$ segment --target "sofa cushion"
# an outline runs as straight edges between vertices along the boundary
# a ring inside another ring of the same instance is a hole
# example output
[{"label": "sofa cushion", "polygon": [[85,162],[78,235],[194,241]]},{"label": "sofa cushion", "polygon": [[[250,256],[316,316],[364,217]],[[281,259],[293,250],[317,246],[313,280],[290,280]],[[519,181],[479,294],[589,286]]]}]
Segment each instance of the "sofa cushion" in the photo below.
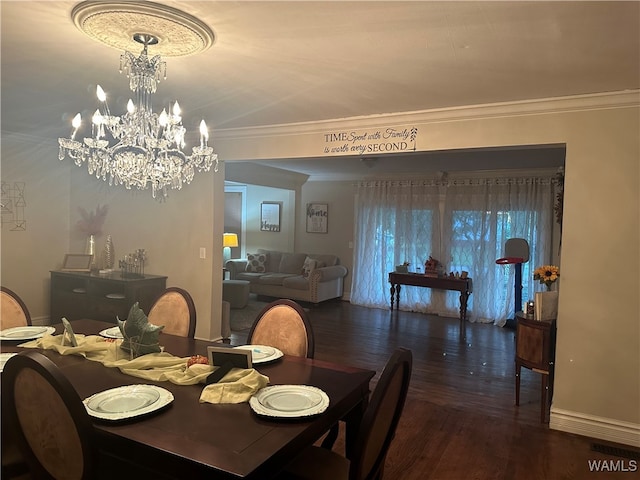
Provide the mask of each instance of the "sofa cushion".
[{"label": "sofa cushion", "polygon": [[240,272],[236,274],[235,279],[238,280],[243,280],[248,281],[251,283],[256,283],[259,279],[261,277],[265,275],[264,273],[249,272],[243,271],[245,272]]},{"label": "sofa cushion", "polygon": [[250,253],[247,256],[247,262],[246,271],[251,272],[258,273],[262,273],[266,272],[266,268],[267,254],[262,253],[258,253],[254,254]]},{"label": "sofa cushion", "polygon": [[257,283],[261,284],[270,285],[283,285],[283,281],[287,278],[292,276],[292,274],[280,273],[266,273],[268,274],[261,275],[257,281]]},{"label": "sofa cushion", "polygon": [[282,252],[278,251],[263,249],[260,248],[256,250],[259,253],[263,253],[267,255],[267,261],[265,267],[267,272],[279,272],[280,265],[282,256]]},{"label": "sofa cushion", "polygon": [[282,256],[279,268],[276,272],[282,273],[286,273],[299,275],[302,271],[302,267],[307,256],[305,253],[283,253]]},{"label": "sofa cushion", "polygon": [[288,277],[283,280],[283,287],[299,290],[305,291],[309,290],[309,280],[301,275],[293,276]]},{"label": "sofa cushion", "polygon": [[319,268],[329,266],[333,266],[338,264],[338,258],[336,255],[326,254],[308,254],[309,257],[317,261],[316,268]]},{"label": "sofa cushion", "polygon": [[302,275],[304,278],[308,278],[311,273],[315,269],[317,265],[317,261],[307,256],[303,264]]}]

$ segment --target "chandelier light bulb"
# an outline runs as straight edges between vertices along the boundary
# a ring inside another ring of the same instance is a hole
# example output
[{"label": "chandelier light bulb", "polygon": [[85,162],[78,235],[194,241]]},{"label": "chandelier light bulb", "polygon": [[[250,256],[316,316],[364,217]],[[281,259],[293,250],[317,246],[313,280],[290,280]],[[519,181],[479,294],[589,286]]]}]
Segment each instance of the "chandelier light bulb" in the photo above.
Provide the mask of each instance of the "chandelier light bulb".
[{"label": "chandelier light bulb", "polygon": [[96,110],[94,113],[93,117],[92,115],[92,120],[93,124],[98,125],[100,125],[102,122],[102,116],[99,111],[100,110]]},{"label": "chandelier light bulb", "polygon": [[98,84],[96,88],[96,92],[98,100],[101,102],[105,102],[106,100],[106,94],[100,85]]},{"label": "chandelier light bulb", "polygon": [[71,136],[71,140],[74,140],[78,129],[81,125],[81,114],[77,113],[74,117],[72,121],[72,126],[74,129]]},{"label": "chandelier light bulb", "polygon": [[168,115],[166,111],[166,109],[163,109],[159,117],[158,121],[160,126],[162,127],[166,127],[168,123]]},{"label": "chandelier light bulb", "polygon": [[75,117],[74,117],[72,121],[72,125],[76,130],[80,127],[81,123],[81,114],[79,113],[77,113]]},{"label": "chandelier light bulb", "polygon": [[184,153],[186,129],[182,124],[181,110],[177,100],[172,107],[170,116],[164,108],[159,115],[153,112],[151,98],[161,77],[166,78],[166,65],[159,55],[148,56],[148,47],[158,43],[157,39],[149,35],[135,34],[133,39],[145,46],[138,58],[129,52],[124,52],[120,59],[121,69],[127,76],[134,100],[129,99],[126,107],[128,113],[122,117],[111,115],[104,90],[98,84],[95,92],[102,105],[93,114],[92,138],[85,138],[84,142],[76,141],[75,136],[81,122],[80,113],[74,117],[72,124],[74,130],[70,138],[59,138],[59,159],[63,160],[68,155],[79,167],[86,161],[89,174],[115,185],[123,185],[127,188],[151,189],[153,198],[160,194],[160,199],[166,198],[169,189],[181,189],[183,185],[191,183],[195,172],[209,171],[212,166],[218,172],[218,158],[211,147],[207,146],[208,132],[204,119],[200,125],[200,145],[194,146],[191,155]]},{"label": "chandelier light bulb", "polygon": [[207,142],[209,137],[208,130],[208,129],[204,120],[205,119],[203,119],[200,124],[199,131],[200,129],[201,139],[201,143],[203,139],[205,143]]}]

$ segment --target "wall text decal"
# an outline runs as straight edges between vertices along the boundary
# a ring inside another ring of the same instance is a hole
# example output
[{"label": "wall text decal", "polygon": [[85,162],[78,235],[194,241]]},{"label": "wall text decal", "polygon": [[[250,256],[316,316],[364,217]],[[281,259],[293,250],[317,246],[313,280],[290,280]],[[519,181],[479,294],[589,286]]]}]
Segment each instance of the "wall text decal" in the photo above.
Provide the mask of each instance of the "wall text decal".
[{"label": "wall text decal", "polygon": [[418,127],[412,127],[399,128],[393,127],[386,127],[386,128],[357,131],[336,131],[323,134],[324,142],[323,154],[328,155],[362,155],[392,153],[411,151],[416,151],[416,141],[418,134]]}]

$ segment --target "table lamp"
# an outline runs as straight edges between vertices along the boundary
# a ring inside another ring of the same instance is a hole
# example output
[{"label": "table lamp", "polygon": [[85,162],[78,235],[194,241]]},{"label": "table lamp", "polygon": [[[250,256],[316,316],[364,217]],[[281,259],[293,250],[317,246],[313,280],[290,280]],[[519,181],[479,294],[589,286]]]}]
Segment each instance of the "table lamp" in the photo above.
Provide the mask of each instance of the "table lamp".
[{"label": "table lamp", "polygon": [[231,247],[238,247],[238,238],[236,233],[223,233],[223,264],[231,258]]}]

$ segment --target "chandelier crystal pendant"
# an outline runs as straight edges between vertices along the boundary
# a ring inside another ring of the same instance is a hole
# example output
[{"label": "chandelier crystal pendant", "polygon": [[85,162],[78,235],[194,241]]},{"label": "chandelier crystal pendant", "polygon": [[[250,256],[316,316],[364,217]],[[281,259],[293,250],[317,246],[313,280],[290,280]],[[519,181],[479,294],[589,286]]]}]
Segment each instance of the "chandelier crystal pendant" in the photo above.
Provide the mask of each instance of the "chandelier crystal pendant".
[{"label": "chandelier crystal pendant", "polygon": [[[182,125],[181,111],[177,100],[168,113],[164,108],[159,115],[153,112],[151,98],[161,80],[166,78],[166,63],[157,55],[149,60],[147,47],[158,42],[157,38],[151,35],[135,34],[133,39],[144,46],[142,52],[138,58],[126,50],[120,57],[120,73],[124,71],[129,79],[129,86],[134,95],[134,100],[128,100],[127,111],[122,117],[112,115],[107,104],[107,97],[101,86],[97,85],[96,91],[100,106],[92,116],[92,137],[85,137],[83,143],[75,139],[82,120],[79,112],[72,121],[73,132],[70,138],[59,138],[59,160],[68,156],[79,166],[86,162],[89,173],[113,185],[124,185],[127,189],[136,188],[142,190],[151,188],[153,198],[166,199],[169,189],[179,189],[192,181],[196,172],[209,171],[215,163],[214,171],[218,172],[218,159],[212,147],[208,146],[208,129],[203,119],[200,124],[200,144],[192,148],[191,156],[184,153],[186,128]],[[107,140],[107,133],[112,137],[113,143]]]}]

